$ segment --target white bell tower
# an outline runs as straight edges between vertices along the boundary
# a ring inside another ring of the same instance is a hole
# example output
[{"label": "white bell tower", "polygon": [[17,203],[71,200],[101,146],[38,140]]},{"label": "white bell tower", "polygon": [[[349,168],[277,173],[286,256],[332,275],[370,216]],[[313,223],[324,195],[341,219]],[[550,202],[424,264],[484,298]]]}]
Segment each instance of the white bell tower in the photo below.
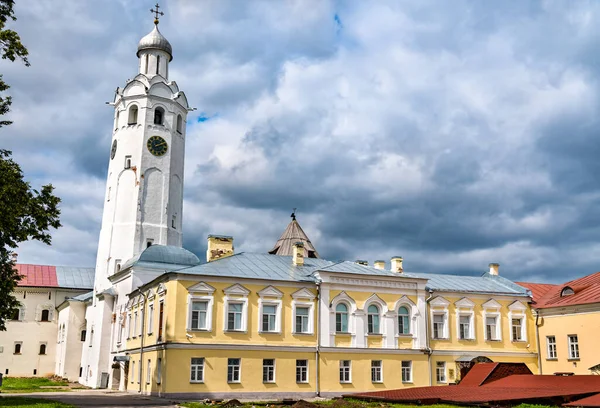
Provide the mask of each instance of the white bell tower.
[{"label": "white bell tower", "polygon": [[139,41],[137,50],[139,73],[132,79],[128,80],[125,86],[116,90],[114,101],[114,119],[111,146],[107,152],[109,163],[103,215],[97,255],[93,303],[86,311],[88,336],[82,357],[82,383],[94,387],[103,387],[111,372],[111,327],[114,323],[116,289],[108,278],[117,273],[125,262],[154,244],[182,246],[182,220],[184,157],[187,113],[190,109],[186,97],[174,81],[169,81],[169,64],[173,58],[171,45],[158,29],[157,17],[153,30]]}]

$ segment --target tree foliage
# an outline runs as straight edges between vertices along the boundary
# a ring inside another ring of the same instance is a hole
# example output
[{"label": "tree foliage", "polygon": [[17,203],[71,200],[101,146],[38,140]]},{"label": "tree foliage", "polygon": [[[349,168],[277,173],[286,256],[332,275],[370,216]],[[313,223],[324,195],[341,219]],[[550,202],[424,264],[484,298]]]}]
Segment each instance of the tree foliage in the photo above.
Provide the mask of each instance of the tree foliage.
[{"label": "tree foliage", "polygon": [[[0,0],[0,55],[3,59],[7,59],[13,62],[18,59],[22,60],[25,65],[29,66],[30,64],[27,58],[29,52],[22,43],[18,34],[13,30],[6,28],[6,22],[16,20],[13,9],[14,5],[14,0]],[[12,101],[11,96],[4,96],[0,95],[0,115],[4,115],[9,112]],[[0,93],[5,91],[10,88],[3,80],[2,74],[0,74]],[[0,120],[0,127],[7,125],[13,122],[5,120]]]},{"label": "tree foliage", "polygon": [[[14,249],[22,242],[29,240],[37,240],[47,244],[51,244],[50,228],[56,228],[60,227],[59,217],[60,211],[58,207],[60,199],[53,195],[53,185],[43,186],[40,191],[33,189],[29,183],[24,180],[21,168],[11,157],[10,151],[0,149],[0,330],[6,330],[5,322],[12,317],[19,303],[12,293],[21,277],[15,268],[15,264],[12,258]],[[6,28],[6,22],[16,19],[13,12],[14,0],[0,0],[0,54],[2,58],[12,61],[19,59],[29,66],[27,58],[28,52],[21,42],[19,35],[14,31]],[[4,115],[9,111],[11,102],[10,96],[0,96],[0,115]],[[2,79],[0,74],[0,92],[6,91],[9,87]],[[10,121],[0,120],[0,127],[10,124]]]}]

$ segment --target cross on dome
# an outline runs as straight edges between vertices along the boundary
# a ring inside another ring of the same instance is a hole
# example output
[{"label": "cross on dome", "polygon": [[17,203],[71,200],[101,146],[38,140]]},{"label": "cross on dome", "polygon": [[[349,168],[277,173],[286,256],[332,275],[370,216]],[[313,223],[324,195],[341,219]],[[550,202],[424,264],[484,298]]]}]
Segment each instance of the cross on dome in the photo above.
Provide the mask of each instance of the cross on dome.
[{"label": "cross on dome", "polygon": [[164,16],[164,12],[159,11],[160,7],[158,3],[157,3],[153,9],[150,9],[151,13],[155,14],[154,24],[157,25],[159,24],[159,16]]}]

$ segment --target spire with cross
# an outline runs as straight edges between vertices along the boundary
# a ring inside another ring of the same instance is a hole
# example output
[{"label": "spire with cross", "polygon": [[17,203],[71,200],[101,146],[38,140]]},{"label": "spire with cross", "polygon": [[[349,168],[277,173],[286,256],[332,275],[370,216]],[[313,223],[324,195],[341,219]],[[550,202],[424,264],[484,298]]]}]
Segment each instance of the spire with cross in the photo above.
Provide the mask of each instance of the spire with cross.
[{"label": "spire with cross", "polygon": [[159,24],[159,16],[164,16],[164,12],[159,11],[160,7],[158,3],[157,3],[153,9],[150,9],[151,13],[155,14],[154,24],[157,25]]}]

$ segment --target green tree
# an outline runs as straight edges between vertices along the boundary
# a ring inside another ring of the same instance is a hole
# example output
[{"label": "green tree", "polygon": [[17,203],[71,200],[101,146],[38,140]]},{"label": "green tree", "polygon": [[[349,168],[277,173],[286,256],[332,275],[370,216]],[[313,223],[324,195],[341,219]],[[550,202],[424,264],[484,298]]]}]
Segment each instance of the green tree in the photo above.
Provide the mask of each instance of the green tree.
[{"label": "green tree", "polygon": [[[60,227],[59,217],[60,213],[58,206],[60,199],[53,195],[53,185],[44,185],[40,191],[34,189],[24,180],[21,168],[11,157],[10,151],[0,149],[0,330],[6,330],[5,322],[12,317],[19,303],[12,294],[20,278],[12,259],[13,251],[20,243],[31,239],[50,244],[52,240],[48,229]],[[30,66],[27,58],[28,52],[15,31],[6,28],[7,21],[16,19],[13,12],[14,0],[0,0],[0,56],[13,62],[19,58],[26,66]],[[10,110],[11,96],[0,96],[0,116],[6,114]],[[0,73],[0,92],[6,91],[9,87],[3,80]],[[11,124],[6,120],[0,120],[0,127]]]}]

